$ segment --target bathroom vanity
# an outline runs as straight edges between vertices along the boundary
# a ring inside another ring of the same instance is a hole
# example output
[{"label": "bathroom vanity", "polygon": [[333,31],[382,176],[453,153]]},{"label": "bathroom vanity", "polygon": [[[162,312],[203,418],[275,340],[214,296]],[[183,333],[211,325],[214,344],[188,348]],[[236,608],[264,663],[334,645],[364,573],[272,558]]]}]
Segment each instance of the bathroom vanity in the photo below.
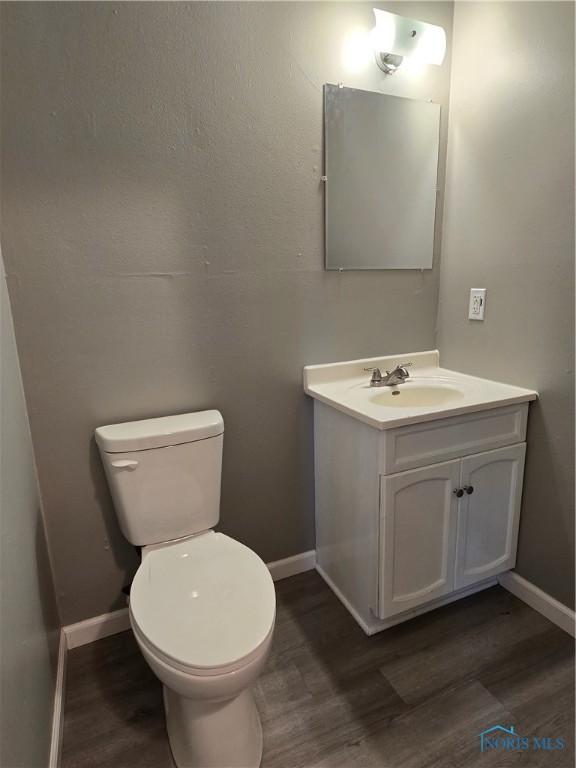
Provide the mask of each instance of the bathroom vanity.
[{"label": "bathroom vanity", "polygon": [[[514,567],[519,523],[529,402],[538,398],[534,391],[466,375],[439,367],[438,351],[305,367],[303,388],[314,400],[314,419],[317,570],[369,635],[495,583],[497,575]],[[371,369],[391,370],[404,363],[410,363],[409,378],[394,386],[370,386]]]}]

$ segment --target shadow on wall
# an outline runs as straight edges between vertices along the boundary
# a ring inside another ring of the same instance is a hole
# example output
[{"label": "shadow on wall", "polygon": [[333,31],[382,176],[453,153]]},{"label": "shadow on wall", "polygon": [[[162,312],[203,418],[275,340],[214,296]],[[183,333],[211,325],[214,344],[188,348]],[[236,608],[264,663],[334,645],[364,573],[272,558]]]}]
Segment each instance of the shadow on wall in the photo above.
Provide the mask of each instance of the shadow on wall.
[{"label": "shadow on wall", "polygon": [[[119,571],[125,574],[125,585],[129,585],[139,564],[140,559],[136,549],[132,550],[134,557],[130,558],[130,545],[124,538],[119,526],[98,448],[93,435],[89,442],[89,463],[95,502],[101,513],[107,535],[105,548],[111,551],[116,565]],[[119,592],[117,598],[109,605],[109,612],[126,607],[126,599],[123,593]]]},{"label": "shadow on wall", "polygon": [[[522,512],[520,522],[517,570],[527,579],[551,594],[567,606],[574,605],[575,591],[574,534],[574,487],[570,477],[562,476],[562,467],[574,466],[574,448],[570,462],[559,461],[555,453],[557,442],[547,427],[546,408],[546,393],[542,393],[542,399],[531,404],[528,422],[527,453]],[[550,552],[554,553],[555,571],[566,575],[561,593],[557,580],[550,584]],[[554,525],[542,526],[542,519],[550,509],[555,509]],[[530,554],[528,558],[523,558],[525,539],[530,541]]]}]

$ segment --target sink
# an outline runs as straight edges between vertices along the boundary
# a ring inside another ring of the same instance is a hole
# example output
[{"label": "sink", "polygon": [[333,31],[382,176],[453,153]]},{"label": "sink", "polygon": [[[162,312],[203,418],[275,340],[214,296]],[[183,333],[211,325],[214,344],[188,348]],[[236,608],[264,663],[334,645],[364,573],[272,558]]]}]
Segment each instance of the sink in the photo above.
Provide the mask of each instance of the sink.
[{"label": "sink", "polygon": [[[516,404],[536,399],[537,395],[535,391],[462,373],[441,367],[438,350],[410,354],[369,358],[304,367],[304,389],[307,394],[319,401],[379,429],[389,429],[436,419]],[[392,369],[410,363],[408,380],[396,386],[370,387],[370,372],[377,368],[384,372]]]},{"label": "sink", "polygon": [[443,405],[464,399],[464,393],[457,388],[439,384],[421,384],[414,382],[407,382],[398,386],[381,389],[369,397],[370,401],[376,405],[392,408],[425,408]]}]

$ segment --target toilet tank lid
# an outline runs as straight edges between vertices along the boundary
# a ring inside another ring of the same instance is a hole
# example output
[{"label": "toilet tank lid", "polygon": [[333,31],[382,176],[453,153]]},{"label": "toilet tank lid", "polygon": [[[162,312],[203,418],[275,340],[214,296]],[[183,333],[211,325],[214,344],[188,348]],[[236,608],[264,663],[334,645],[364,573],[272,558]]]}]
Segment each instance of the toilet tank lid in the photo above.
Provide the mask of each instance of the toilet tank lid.
[{"label": "toilet tank lid", "polygon": [[95,438],[98,445],[101,450],[108,453],[123,453],[165,447],[192,442],[220,435],[224,430],[224,422],[221,414],[217,409],[199,412],[155,418],[109,425],[100,427],[95,430]]}]

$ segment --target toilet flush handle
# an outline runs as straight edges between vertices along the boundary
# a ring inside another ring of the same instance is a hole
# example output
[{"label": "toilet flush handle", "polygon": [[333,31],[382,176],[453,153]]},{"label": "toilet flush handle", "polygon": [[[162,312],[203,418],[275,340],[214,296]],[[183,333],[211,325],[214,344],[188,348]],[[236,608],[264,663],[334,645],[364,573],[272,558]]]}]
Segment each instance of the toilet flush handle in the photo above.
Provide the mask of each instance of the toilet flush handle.
[{"label": "toilet flush handle", "polygon": [[138,461],[134,460],[117,460],[111,462],[111,466],[116,469],[132,471],[136,469],[139,463]]}]

